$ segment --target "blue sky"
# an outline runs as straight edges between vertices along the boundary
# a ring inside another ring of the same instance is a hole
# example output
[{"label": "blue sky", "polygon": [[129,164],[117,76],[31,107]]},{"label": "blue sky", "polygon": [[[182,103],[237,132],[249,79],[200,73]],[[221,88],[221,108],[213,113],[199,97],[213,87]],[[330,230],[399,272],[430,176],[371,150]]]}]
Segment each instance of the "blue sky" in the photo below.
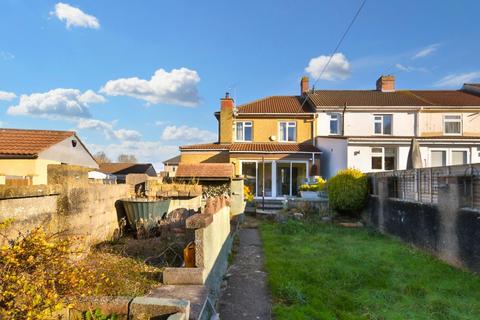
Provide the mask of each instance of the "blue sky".
[{"label": "blue sky", "polygon": [[[300,76],[305,75],[316,77],[360,4],[360,1],[272,1],[123,1],[115,0],[87,1],[75,0],[63,2],[52,1],[2,0],[0,4],[0,127],[75,130],[93,152],[103,150],[113,159],[120,153],[134,154],[142,161],[154,162],[158,168],[160,162],[178,153],[178,145],[216,140],[217,123],[212,113],[219,109],[219,98],[230,90],[239,104],[269,95],[298,93]],[[480,1],[393,1],[367,0],[366,5],[326,71],[315,85],[319,89],[372,89],[379,75],[387,73],[397,75],[397,88],[456,89],[464,82],[480,82],[479,43],[478,38]]]}]

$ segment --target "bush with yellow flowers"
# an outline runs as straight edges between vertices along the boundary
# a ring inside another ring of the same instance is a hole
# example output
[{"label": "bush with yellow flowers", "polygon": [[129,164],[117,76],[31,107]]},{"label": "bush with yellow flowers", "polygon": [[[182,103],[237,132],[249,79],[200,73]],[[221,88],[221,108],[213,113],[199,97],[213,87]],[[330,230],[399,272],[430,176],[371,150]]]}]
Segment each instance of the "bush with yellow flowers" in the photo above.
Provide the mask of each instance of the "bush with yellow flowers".
[{"label": "bush with yellow flowers", "polygon": [[250,191],[250,187],[245,185],[243,189],[244,194],[244,198],[246,200],[244,201],[251,202],[254,200],[254,196],[251,190]]},{"label": "bush with yellow flowers", "polygon": [[[98,283],[95,273],[88,265],[82,266],[72,262],[72,251],[70,241],[54,234],[50,235],[46,233],[42,227],[37,227],[13,239],[8,239],[7,244],[0,247],[0,319],[52,319],[55,312],[67,307],[66,299],[73,296],[91,293],[91,287],[85,284],[89,283]],[[10,221],[0,222],[0,233],[7,227]]]}]

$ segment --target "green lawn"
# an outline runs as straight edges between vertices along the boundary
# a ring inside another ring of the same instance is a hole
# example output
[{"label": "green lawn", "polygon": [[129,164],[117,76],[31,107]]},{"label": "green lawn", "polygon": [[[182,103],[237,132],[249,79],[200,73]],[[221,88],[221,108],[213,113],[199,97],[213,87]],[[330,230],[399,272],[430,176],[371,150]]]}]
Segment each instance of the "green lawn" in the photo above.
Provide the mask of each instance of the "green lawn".
[{"label": "green lawn", "polygon": [[480,319],[480,277],[451,267],[426,254],[412,248],[396,240],[365,229],[350,229],[313,222],[306,223],[291,221],[282,224],[264,223],[260,227],[265,251],[269,285],[273,294],[275,319],[453,319]]}]

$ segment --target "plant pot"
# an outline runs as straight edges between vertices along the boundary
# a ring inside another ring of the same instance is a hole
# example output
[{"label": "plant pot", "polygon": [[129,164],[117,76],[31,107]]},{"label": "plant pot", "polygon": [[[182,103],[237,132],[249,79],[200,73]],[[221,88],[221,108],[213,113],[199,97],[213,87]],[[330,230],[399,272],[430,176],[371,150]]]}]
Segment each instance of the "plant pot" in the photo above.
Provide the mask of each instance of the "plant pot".
[{"label": "plant pot", "polygon": [[314,191],[300,191],[301,197],[302,198],[310,199],[317,198],[318,198],[318,192]]}]

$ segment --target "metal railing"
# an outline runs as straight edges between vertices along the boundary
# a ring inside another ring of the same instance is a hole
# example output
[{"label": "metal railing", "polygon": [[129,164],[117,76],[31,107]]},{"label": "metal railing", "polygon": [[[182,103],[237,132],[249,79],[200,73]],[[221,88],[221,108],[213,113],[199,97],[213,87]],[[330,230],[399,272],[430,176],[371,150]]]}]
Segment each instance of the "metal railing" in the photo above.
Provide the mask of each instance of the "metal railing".
[{"label": "metal railing", "polygon": [[475,208],[480,208],[480,164],[471,164],[467,165],[461,165],[438,167],[392,171],[373,173],[368,174],[370,186],[370,193],[378,195],[379,183],[383,181],[388,189],[388,197],[434,204],[438,203],[438,191],[441,184],[447,182],[449,177],[456,177],[457,182],[460,186],[459,191],[459,196],[463,206]]}]

